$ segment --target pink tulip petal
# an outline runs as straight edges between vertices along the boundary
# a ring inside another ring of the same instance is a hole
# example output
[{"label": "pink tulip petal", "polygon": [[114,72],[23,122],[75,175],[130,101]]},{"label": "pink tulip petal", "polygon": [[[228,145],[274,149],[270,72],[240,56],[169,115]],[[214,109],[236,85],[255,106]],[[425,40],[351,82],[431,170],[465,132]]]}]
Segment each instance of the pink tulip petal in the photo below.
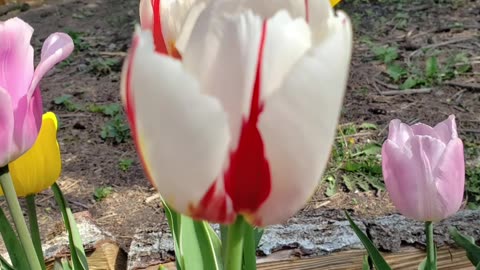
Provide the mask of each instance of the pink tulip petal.
[{"label": "pink tulip petal", "polygon": [[463,142],[457,138],[450,141],[447,146],[443,157],[438,164],[434,174],[436,178],[436,185],[442,204],[443,212],[443,216],[447,217],[452,215],[459,210],[462,203],[464,191],[465,179],[465,162],[463,148]]},{"label": "pink tulip petal", "polygon": [[42,120],[43,109],[42,98],[39,87],[37,89],[29,100],[26,96],[21,99],[19,103],[19,107],[15,111],[15,119],[14,142],[17,147],[22,154],[28,150],[34,143],[36,139],[41,126]]},{"label": "pink tulip petal", "polygon": [[440,139],[446,144],[451,140],[457,138],[458,138],[457,132],[457,128],[454,115],[450,115],[447,119],[442,122],[438,123],[434,128]]},{"label": "pink tulip petal", "polygon": [[38,87],[39,82],[48,71],[53,68],[54,65],[68,57],[70,55],[74,48],[73,42],[70,36],[64,33],[54,33],[49,36],[45,41],[43,45],[41,55],[41,59],[35,70],[30,86],[29,91],[29,96],[33,95],[34,90]]},{"label": "pink tulip petal", "polygon": [[383,145],[382,150],[382,159],[383,175],[386,187],[392,201],[399,212],[408,217],[415,218],[418,214],[419,201],[423,196],[419,187],[423,179],[419,178],[423,175],[417,170],[415,170],[416,166],[408,155],[391,140],[387,140]]},{"label": "pink tulip petal", "polygon": [[426,136],[413,136],[407,143],[407,148],[401,149],[389,140],[383,145],[382,154],[383,159],[382,164],[385,182],[390,195],[394,204],[401,213],[406,216],[417,220],[428,221],[437,221],[444,218],[443,203],[437,191],[434,171],[441,159],[446,147],[444,143],[437,139]]},{"label": "pink tulip petal", "polygon": [[11,101],[10,96],[6,90],[0,87],[0,167],[6,166],[10,160],[10,156],[12,145],[12,138],[14,125],[13,110],[11,105]]},{"label": "pink tulip petal", "polygon": [[22,97],[26,95],[30,84],[33,73],[33,49],[30,45],[30,40],[34,29],[17,17],[4,22],[0,22],[0,86],[9,93],[14,108],[16,108],[19,101]]},{"label": "pink tulip petal", "polygon": [[389,130],[388,139],[395,143],[396,144],[401,148],[403,147],[406,141],[410,139],[413,135],[413,131],[412,131],[411,127],[403,123],[399,120],[395,119],[390,122],[389,126]]},{"label": "pink tulip petal", "polygon": [[411,129],[414,135],[430,136],[431,137],[435,138],[440,139],[439,136],[435,130],[431,127],[425,124],[421,123],[418,123],[411,126]]}]

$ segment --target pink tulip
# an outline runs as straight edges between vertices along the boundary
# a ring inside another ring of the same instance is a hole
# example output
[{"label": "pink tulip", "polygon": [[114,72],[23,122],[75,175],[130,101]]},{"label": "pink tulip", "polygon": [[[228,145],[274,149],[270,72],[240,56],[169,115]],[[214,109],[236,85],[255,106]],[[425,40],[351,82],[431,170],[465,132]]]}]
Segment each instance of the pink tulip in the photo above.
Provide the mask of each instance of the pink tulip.
[{"label": "pink tulip", "polygon": [[55,33],[49,36],[43,44],[40,61],[36,69],[33,68],[33,47],[29,44],[34,29],[19,18],[14,18],[0,23],[0,168],[17,158],[29,149],[35,141],[41,125],[43,111],[39,85],[40,80],[54,65],[67,57],[73,51],[73,42],[68,35],[61,33]]},{"label": "pink tulip", "polygon": [[462,140],[458,139],[455,119],[453,115],[446,120],[438,124],[434,128],[421,123],[409,126],[397,120],[392,120],[389,127],[389,136],[382,149],[383,171],[386,186],[392,200],[398,211],[407,217],[422,221],[439,221],[452,215],[458,211],[462,203],[465,179],[465,166]]},{"label": "pink tulip", "polygon": [[200,1],[192,7],[184,22],[177,22],[175,16],[164,18],[153,16],[154,24],[166,21],[183,25],[176,43],[181,58],[164,51],[162,31],[136,30],[132,47],[123,70],[122,83],[122,94],[138,150],[148,177],[175,211],[197,218],[222,223],[232,223],[238,215],[243,215],[250,223],[260,226],[282,222],[299,210],[313,193],[328,160],[345,91],[351,54],[352,36],[350,22],[343,12],[334,13],[328,0],[295,1],[299,6],[285,8],[286,1],[265,1],[259,6],[256,0],[242,1]]}]

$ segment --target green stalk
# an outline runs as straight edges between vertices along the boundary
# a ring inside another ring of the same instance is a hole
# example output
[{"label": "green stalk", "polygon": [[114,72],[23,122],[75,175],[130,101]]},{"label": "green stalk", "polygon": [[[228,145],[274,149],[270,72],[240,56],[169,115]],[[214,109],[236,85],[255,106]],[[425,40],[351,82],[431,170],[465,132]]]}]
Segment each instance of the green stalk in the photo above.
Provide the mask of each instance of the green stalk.
[{"label": "green stalk", "polygon": [[225,270],[241,270],[242,268],[243,255],[244,233],[246,224],[243,217],[239,215],[236,220],[235,223],[229,226],[227,240],[226,257],[224,258],[225,264]]},{"label": "green stalk", "polygon": [[428,220],[425,224],[426,243],[427,245],[427,259],[426,266],[427,264],[427,269],[431,270],[435,270],[437,269],[436,264],[436,256],[435,245],[433,237],[433,222],[429,221]]},{"label": "green stalk", "polygon": [[13,183],[11,177],[9,173],[8,166],[0,168],[0,186],[2,187],[7,204],[9,209],[23,248],[25,250],[26,258],[32,270],[42,270],[32,241],[19,203]]},{"label": "green stalk", "polygon": [[36,251],[37,257],[42,268],[42,270],[46,270],[46,268],[44,262],[44,255],[42,249],[40,233],[38,224],[36,208],[35,201],[35,196],[33,193],[32,195],[28,195],[26,198],[27,206],[27,211],[30,229],[31,234],[33,243]]}]

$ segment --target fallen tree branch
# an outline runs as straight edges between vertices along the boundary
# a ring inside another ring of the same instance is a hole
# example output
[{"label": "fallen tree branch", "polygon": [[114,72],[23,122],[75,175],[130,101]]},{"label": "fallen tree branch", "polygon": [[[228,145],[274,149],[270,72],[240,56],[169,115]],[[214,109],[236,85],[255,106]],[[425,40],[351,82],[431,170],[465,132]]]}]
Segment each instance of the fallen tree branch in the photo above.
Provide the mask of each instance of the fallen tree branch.
[{"label": "fallen tree branch", "polygon": [[418,89],[412,89],[398,90],[382,91],[381,94],[385,96],[401,95],[418,94],[426,94],[431,92],[432,90],[432,88],[422,88]]},{"label": "fallen tree branch", "polygon": [[465,83],[449,81],[448,82],[444,82],[445,85],[455,86],[458,87],[465,88],[467,89],[480,91],[480,84],[478,83]]}]

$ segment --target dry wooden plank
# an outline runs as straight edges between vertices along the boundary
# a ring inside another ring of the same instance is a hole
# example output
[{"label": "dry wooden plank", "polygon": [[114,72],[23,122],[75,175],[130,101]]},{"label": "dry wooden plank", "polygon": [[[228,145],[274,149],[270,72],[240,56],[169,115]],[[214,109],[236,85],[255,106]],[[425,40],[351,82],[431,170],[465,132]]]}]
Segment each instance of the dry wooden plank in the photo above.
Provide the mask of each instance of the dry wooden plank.
[{"label": "dry wooden plank", "polygon": [[[335,253],[330,255],[307,258],[298,258],[282,259],[275,261],[260,263],[258,267],[259,270],[349,270],[356,270],[361,269],[362,258],[366,254],[364,250],[352,250]],[[475,270],[467,258],[464,250],[458,249],[451,249],[447,247],[443,247],[438,250],[437,257],[439,270]],[[420,263],[425,257],[425,252],[421,250],[413,248],[406,248],[397,253],[390,253],[384,254],[385,258],[394,270],[409,270],[416,269]],[[174,262],[163,265],[169,270],[175,270]],[[151,267],[146,270],[151,270],[158,269],[158,266]]]}]

